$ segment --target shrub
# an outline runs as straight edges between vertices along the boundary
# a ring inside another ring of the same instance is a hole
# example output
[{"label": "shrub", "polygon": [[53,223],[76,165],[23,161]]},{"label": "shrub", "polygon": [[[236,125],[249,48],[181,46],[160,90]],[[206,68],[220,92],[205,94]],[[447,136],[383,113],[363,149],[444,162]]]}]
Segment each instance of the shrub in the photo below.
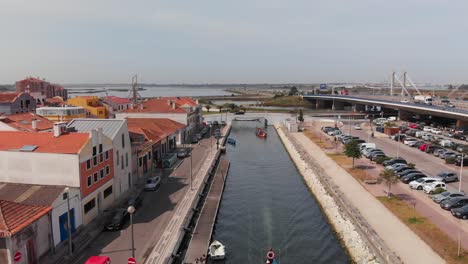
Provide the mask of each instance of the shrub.
[{"label": "shrub", "polygon": [[457,159],[453,157],[449,157],[445,159],[446,164],[454,164],[456,160]]},{"label": "shrub", "polygon": [[382,164],[384,161],[392,159],[389,157],[379,157],[375,160],[377,164]]},{"label": "shrub", "polygon": [[440,188],[436,188],[436,189],[432,191],[432,194],[439,194],[447,190],[444,189],[439,187]]}]

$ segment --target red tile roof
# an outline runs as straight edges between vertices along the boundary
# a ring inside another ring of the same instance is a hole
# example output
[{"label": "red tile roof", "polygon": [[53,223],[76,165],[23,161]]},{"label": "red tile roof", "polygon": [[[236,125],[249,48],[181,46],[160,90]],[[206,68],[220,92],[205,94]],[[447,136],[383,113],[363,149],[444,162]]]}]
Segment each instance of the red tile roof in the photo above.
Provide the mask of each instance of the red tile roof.
[{"label": "red tile roof", "polygon": [[4,93],[0,93],[0,103],[12,102],[14,101],[16,97],[17,97],[22,93],[6,92],[2,92]]},{"label": "red tile roof", "polygon": [[29,77],[27,78],[26,78],[22,80],[18,81],[19,82],[39,82],[37,83],[43,82],[48,83],[47,81],[39,79],[40,78]]},{"label": "red tile roof", "polygon": [[18,150],[27,145],[33,145],[38,147],[32,152],[47,153],[76,154],[80,152],[81,148],[86,144],[89,139],[89,133],[65,133],[55,138],[52,132],[37,133],[35,132],[7,131],[0,131],[0,151]]},{"label": "red tile roof", "polygon": [[164,97],[161,99],[166,99],[174,101],[176,104],[176,105],[180,107],[185,105],[192,106],[192,107],[198,105],[195,99],[194,101],[193,98],[189,97]]},{"label": "red tile roof", "polygon": [[[0,118],[0,122],[2,122],[20,131],[26,131],[33,132],[45,130],[52,129],[54,122],[51,121],[37,114],[28,112],[29,113],[24,113],[8,115],[4,116],[4,118]],[[32,119],[36,119],[37,128],[35,129],[32,128]]]},{"label": "red tile roof", "polygon": [[129,131],[135,133],[144,134],[148,140],[152,140],[156,142],[186,127],[185,125],[177,122],[170,119],[164,118],[127,118],[127,122]]},{"label": "red tile roof", "polygon": [[20,231],[34,222],[39,219],[50,211],[53,207],[47,206],[26,205],[7,201],[3,200],[0,200],[0,237],[9,237]]},{"label": "red tile roof", "polygon": [[171,100],[168,99],[154,98],[141,103],[134,106],[134,108],[125,110],[124,112],[150,113],[187,113],[185,110],[178,107],[173,108],[171,105]]},{"label": "red tile roof", "polygon": [[54,96],[56,97],[48,98],[45,99],[47,104],[59,105],[60,106],[65,104],[65,102],[62,97],[58,96]]},{"label": "red tile roof", "polygon": [[123,98],[115,96],[107,96],[109,97],[104,97],[103,99],[111,101],[118,104],[128,104],[132,102],[129,99],[125,98]]}]

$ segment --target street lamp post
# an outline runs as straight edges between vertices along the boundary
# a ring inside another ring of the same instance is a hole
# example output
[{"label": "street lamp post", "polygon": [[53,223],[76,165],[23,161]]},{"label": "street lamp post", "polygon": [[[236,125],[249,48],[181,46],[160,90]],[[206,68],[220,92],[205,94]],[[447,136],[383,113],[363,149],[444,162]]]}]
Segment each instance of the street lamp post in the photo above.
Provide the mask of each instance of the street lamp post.
[{"label": "street lamp post", "polygon": [[459,186],[458,191],[461,192],[462,186],[462,178],[463,174],[464,160],[464,154],[465,150],[463,149],[461,158],[460,169],[459,182]]},{"label": "street lamp post", "polygon": [[135,212],[135,207],[133,206],[129,206],[127,210],[127,211],[130,215],[131,234],[131,241],[132,253],[132,257],[135,258],[135,253],[134,240],[134,236],[133,219],[133,215]]},{"label": "street lamp post", "polygon": [[192,181],[192,159],[193,149],[191,149],[190,154],[190,189],[193,190]]},{"label": "street lamp post", "polygon": [[210,155],[212,152],[213,143],[212,140],[212,124],[210,124]]},{"label": "street lamp post", "polygon": [[69,200],[70,192],[70,188],[68,187],[66,187],[64,191],[65,191],[66,196],[67,200],[67,224],[68,242],[68,246],[69,254],[71,257],[73,253],[72,242],[72,236],[70,210],[70,198]]}]

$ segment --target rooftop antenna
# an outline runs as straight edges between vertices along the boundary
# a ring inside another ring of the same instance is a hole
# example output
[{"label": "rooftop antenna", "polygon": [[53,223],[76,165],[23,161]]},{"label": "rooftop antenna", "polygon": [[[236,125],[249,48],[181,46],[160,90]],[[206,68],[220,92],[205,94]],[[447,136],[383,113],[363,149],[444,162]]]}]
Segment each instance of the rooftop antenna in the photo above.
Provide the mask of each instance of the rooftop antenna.
[{"label": "rooftop antenna", "polygon": [[139,93],[138,92],[138,79],[137,75],[134,75],[132,78],[132,88],[130,91],[129,99],[131,99],[133,104],[135,105],[137,104],[139,99],[141,99],[141,97]]}]

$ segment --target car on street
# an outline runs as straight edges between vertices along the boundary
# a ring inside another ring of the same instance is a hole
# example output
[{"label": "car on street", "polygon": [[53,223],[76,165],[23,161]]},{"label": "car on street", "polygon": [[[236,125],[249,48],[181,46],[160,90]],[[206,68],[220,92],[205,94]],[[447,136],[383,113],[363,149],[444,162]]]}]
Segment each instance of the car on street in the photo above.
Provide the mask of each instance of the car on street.
[{"label": "car on street", "polygon": [[384,166],[387,166],[392,165],[398,163],[402,163],[407,164],[407,161],[405,159],[401,158],[394,158],[389,160],[388,160],[384,162],[383,163]]},{"label": "car on street", "polygon": [[127,200],[126,206],[128,207],[130,206],[134,206],[132,207],[137,208],[141,206],[143,202],[143,194],[144,193],[140,192],[139,193],[131,195],[130,196]]},{"label": "car on street", "polygon": [[179,158],[184,158],[188,156],[189,156],[189,150],[187,149],[180,149],[179,151],[178,149],[177,156]]},{"label": "car on street", "polygon": [[148,178],[145,184],[144,190],[147,191],[153,191],[157,189],[160,186],[161,182],[161,178],[159,176]]},{"label": "car on street", "polygon": [[410,102],[406,99],[403,99],[399,101],[402,103],[408,103]]},{"label": "car on street", "polygon": [[355,124],[354,127],[355,130],[362,130],[361,126],[359,124]]},{"label": "car on street", "polygon": [[407,184],[413,181],[418,180],[418,179],[428,177],[425,174],[421,173],[411,173],[405,176],[401,177],[401,182]]},{"label": "car on street", "polygon": [[468,204],[468,197],[466,196],[461,196],[463,197],[458,197],[447,199],[441,202],[440,204],[441,208],[446,209],[444,210],[449,210],[453,208],[459,208],[463,206]]},{"label": "car on street", "polygon": [[458,218],[464,219],[468,219],[468,205],[464,205],[464,206],[457,208],[455,208],[451,209],[451,211],[452,215]]},{"label": "car on street", "polygon": [[439,194],[433,195],[430,196],[433,201],[437,203],[439,203],[443,201],[444,200],[453,198],[457,197],[461,197],[464,196],[464,193],[460,192],[452,192],[446,191]]},{"label": "car on street", "polygon": [[438,181],[434,181],[436,182],[429,183],[424,185],[423,190],[426,194],[431,194],[436,190],[440,188],[444,190],[446,190],[446,186],[445,183]]},{"label": "car on street", "polygon": [[114,210],[112,213],[112,218],[106,223],[105,228],[106,231],[114,231],[122,229],[123,226],[127,220],[129,216],[129,214],[126,208],[121,208]]},{"label": "car on street", "polygon": [[438,173],[436,176],[442,179],[441,180],[441,181],[446,183],[451,182],[457,182],[459,180],[457,174],[453,172],[450,172],[445,171]]},{"label": "car on street", "polygon": [[426,177],[424,178],[420,178],[416,180],[410,182],[409,185],[410,188],[418,190],[422,190],[424,186],[430,183],[437,181],[439,179],[434,178]]}]

